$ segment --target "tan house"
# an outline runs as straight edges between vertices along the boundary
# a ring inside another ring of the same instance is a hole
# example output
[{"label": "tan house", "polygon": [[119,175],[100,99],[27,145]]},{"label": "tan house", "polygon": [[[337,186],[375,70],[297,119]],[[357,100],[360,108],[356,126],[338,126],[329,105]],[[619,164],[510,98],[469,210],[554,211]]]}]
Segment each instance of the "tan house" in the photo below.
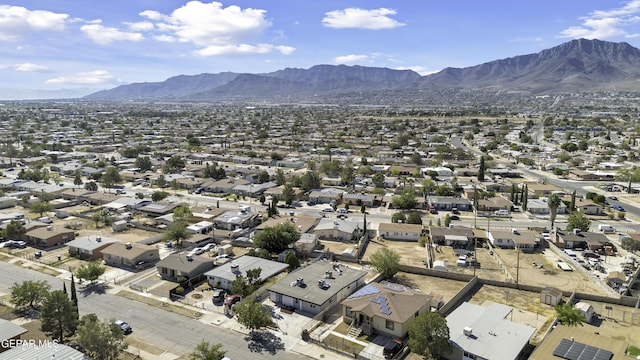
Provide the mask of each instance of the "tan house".
[{"label": "tan house", "polygon": [[562,290],[555,287],[547,287],[540,291],[540,301],[541,303],[553,306],[560,304],[562,302],[563,294]]},{"label": "tan house", "polygon": [[380,223],[378,229],[378,235],[383,238],[387,240],[415,241],[418,241],[420,237],[423,233],[423,226],[419,224],[388,223]]},{"label": "tan house", "polygon": [[119,239],[110,238],[97,235],[92,236],[82,236],[68,243],[68,248],[70,256],[76,256],[82,259],[98,259],[102,258],[102,250],[114,243],[118,243]]},{"label": "tan house", "polygon": [[159,259],[159,251],[157,247],[139,243],[113,243],[102,250],[103,259],[107,265],[119,267],[138,268],[145,268],[156,263]]},{"label": "tan house", "polygon": [[424,294],[399,284],[383,282],[381,283],[371,283],[363,287],[349,296],[341,302],[343,309],[343,317],[344,321],[360,332],[368,335],[376,333],[402,338],[407,334],[409,323],[422,313],[431,311],[433,296]]},{"label": "tan house", "polygon": [[62,228],[58,228],[51,226],[47,226],[43,227],[39,227],[26,232],[24,236],[26,242],[37,247],[50,247],[64,244],[75,239],[75,234],[73,230]]}]

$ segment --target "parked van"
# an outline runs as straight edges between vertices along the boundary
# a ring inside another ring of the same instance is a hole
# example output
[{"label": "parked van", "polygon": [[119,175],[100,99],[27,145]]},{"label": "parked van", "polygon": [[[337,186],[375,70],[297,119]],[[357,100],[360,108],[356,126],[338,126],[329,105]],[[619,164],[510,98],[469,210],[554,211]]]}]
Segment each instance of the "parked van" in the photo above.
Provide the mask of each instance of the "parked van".
[{"label": "parked van", "polygon": [[606,233],[612,233],[616,232],[616,230],[613,226],[606,224],[599,224],[598,226],[598,230],[603,232]]},{"label": "parked van", "polygon": [[509,211],[504,209],[500,209],[495,211],[494,214],[496,216],[505,217],[510,215]]}]

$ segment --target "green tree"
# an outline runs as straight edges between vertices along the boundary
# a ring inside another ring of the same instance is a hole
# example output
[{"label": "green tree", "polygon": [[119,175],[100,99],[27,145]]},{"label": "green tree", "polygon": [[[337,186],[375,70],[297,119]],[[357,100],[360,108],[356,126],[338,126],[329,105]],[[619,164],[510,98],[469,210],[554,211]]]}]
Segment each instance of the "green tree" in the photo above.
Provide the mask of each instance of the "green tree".
[{"label": "green tree", "polygon": [[568,222],[566,230],[571,231],[575,229],[578,229],[585,232],[588,231],[591,222],[581,211],[575,211],[570,214],[568,218]]},{"label": "green tree", "polygon": [[46,201],[39,200],[31,205],[30,210],[31,213],[38,213],[41,218],[45,212],[47,212],[52,211],[52,207],[50,203]]},{"label": "green tree", "polygon": [[267,227],[257,235],[254,237],[254,245],[259,248],[265,249],[271,253],[279,253],[287,249],[293,244],[300,239],[300,234],[291,222],[287,222],[285,223],[279,224],[272,227]]},{"label": "green tree", "polygon": [[580,311],[570,304],[566,303],[555,305],[556,315],[557,317],[562,324],[571,327],[579,325],[582,326],[582,324],[585,320],[584,316],[580,312]]},{"label": "green tree", "polygon": [[76,308],[77,310],[78,305],[78,301],[75,283],[74,275],[72,272],[71,276],[70,295],[71,300],[73,304]]},{"label": "green tree", "polygon": [[124,334],[121,328],[112,321],[100,321],[95,314],[87,314],[82,317],[79,322],[76,335],[77,341],[84,353],[88,355],[95,360],[118,360],[122,352],[128,347],[124,340]]},{"label": "green tree", "polygon": [[226,351],[222,350],[222,344],[211,344],[203,340],[197,345],[197,346],[194,352],[189,354],[189,360],[220,360],[226,355]]},{"label": "green tree", "polygon": [[294,195],[294,191],[290,184],[285,184],[282,193],[282,198],[285,202],[287,205],[291,205],[293,203]]},{"label": "green tree", "polygon": [[185,161],[183,160],[179,157],[174,155],[169,159],[167,160],[163,166],[163,171],[166,175],[167,174],[175,173],[181,170],[185,167]]},{"label": "green tree", "polygon": [[407,210],[414,209],[417,204],[415,197],[415,191],[412,189],[404,189],[402,194],[398,196],[394,196],[392,199],[392,203],[395,208],[403,209]]},{"label": "green tree", "polygon": [[440,314],[436,312],[425,312],[420,314],[409,324],[408,331],[409,340],[408,343],[412,352],[423,356],[427,358],[437,359],[451,351],[451,346],[449,342],[450,334],[446,319]]},{"label": "green tree", "polygon": [[286,180],[284,172],[281,168],[276,169],[275,180],[276,185],[281,186],[285,184]]},{"label": "green tree", "polygon": [[118,169],[115,167],[108,167],[103,175],[101,176],[100,181],[100,182],[104,188],[110,189],[116,185],[122,182]]},{"label": "green tree", "polygon": [[84,189],[88,191],[96,191],[98,190],[98,186],[96,182],[94,181],[89,181],[84,184]]},{"label": "green tree", "polygon": [[174,221],[186,221],[192,217],[193,215],[190,206],[185,204],[180,206],[175,209],[173,213],[173,217]]},{"label": "green tree", "polygon": [[288,271],[292,271],[300,267],[300,262],[298,258],[294,252],[291,252],[286,255],[285,260],[284,262],[289,265]]},{"label": "green tree", "polygon": [[400,267],[400,258],[399,254],[390,249],[386,248],[383,248],[372,254],[370,260],[371,266],[381,273],[384,279],[391,279],[399,271]]},{"label": "green tree", "polygon": [[630,252],[635,252],[640,250],[640,241],[634,239],[630,237],[625,237],[621,239],[621,247],[626,250]]},{"label": "green tree", "polygon": [[270,179],[270,175],[267,173],[269,172],[262,170],[258,175],[258,183],[262,184],[268,182]]},{"label": "green tree", "polygon": [[96,228],[100,228],[99,227],[100,222],[104,220],[105,217],[104,216],[101,211],[96,211],[91,215],[91,219],[95,222],[96,226]]},{"label": "green tree", "polygon": [[26,232],[26,228],[23,225],[21,221],[15,220],[11,220],[6,226],[4,230],[3,231],[3,236],[8,239],[13,239],[17,240],[21,238]]},{"label": "green tree", "polygon": [[66,294],[61,290],[56,290],[48,294],[43,301],[40,314],[41,326],[41,330],[61,342],[63,342],[65,337],[69,336],[75,333],[78,323],[77,310]]},{"label": "green tree", "polygon": [[414,211],[410,213],[406,220],[406,223],[409,224],[417,224],[422,225],[422,219],[419,213],[415,211]]},{"label": "green tree", "polygon": [[406,215],[402,212],[396,212],[392,215],[391,222],[394,223],[406,223]]},{"label": "green tree", "polygon": [[148,157],[137,157],[135,163],[135,167],[136,167],[142,172],[148,171],[152,169],[153,165],[151,159]]},{"label": "green tree", "polygon": [[76,170],[74,176],[74,184],[75,186],[79,186],[83,185],[83,181],[81,177],[81,174],[79,170]]},{"label": "green tree", "polygon": [[554,227],[557,214],[557,210],[561,203],[561,199],[558,195],[554,193],[549,197],[547,202],[550,214],[551,228],[552,230]]},{"label": "green tree", "polygon": [[158,176],[156,180],[156,186],[160,188],[165,188],[167,185],[166,177],[162,174]]},{"label": "green tree", "polygon": [[163,240],[170,242],[175,242],[177,246],[181,246],[183,240],[190,238],[192,234],[187,228],[186,222],[178,221],[170,224],[167,228],[163,236]]},{"label": "green tree", "polygon": [[373,175],[372,180],[373,183],[376,188],[384,188],[385,178],[384,174],[380,173],[375,173],[377,174]]},{"label": "green tree", "polygon": [[234,309],[238,319],[238,322],[250,330],[250,336],[253,337],[255,330],[258,330],[272,324],[271,314],[269,310],[260,303],[255,301],[255,297],[252,296],[245,299],[236,305]]},{"label": "green tree", "polygon": [[101,261],[97,260],[83,264],[76,272],[76,275],[78,278],[92,282],[94,282],[106,271],[105,267],[101,265]]},{"label": "green tree", "polygon": [[314,171],[307,171],[301,178],[301,182],[300,186],[302,190],[307,191],[320,188],[321,184],[321,178],[318,172]]},{"label": "green tree", "polygon": [[485,167],[485,163],[484,156],[481,156],[480,158],[479,171],[478,169],[477,179],[478,181],[483,182],[485,179],[485,171],[486,171]]},{"label": "green tree", "polygon": [[21,283],[14,283],[11,287],[10,291],[11,301],[17,308],[28,306],[33,309],[39,306],[49,293],[50,289],[50,285],[45,281],[34,281],[28,280]]},{"label": "green tree", "polygon": [[157,202],[162,200],[168,197],[169,195],[170,194],[164,191],[154,191],[151,197],[153,202]]}]

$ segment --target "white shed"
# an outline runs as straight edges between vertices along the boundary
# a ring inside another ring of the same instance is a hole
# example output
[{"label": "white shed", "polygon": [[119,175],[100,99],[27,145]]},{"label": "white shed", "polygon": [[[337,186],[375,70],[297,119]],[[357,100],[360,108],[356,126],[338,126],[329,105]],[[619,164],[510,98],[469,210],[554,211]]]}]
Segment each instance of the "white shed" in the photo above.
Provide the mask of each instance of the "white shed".
[{"label": "white shed", "polygon": [[590,323],[591,320],[594,312],[593,306],[585,302],[577,302],[574,307],[576,308],[585,319],[586,323]]}]

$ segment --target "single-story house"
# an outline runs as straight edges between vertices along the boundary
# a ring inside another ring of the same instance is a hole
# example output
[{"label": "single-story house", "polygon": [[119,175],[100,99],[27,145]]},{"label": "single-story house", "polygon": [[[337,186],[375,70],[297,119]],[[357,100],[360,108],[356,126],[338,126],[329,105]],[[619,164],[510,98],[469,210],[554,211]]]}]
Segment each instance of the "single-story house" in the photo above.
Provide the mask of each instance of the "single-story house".
[{"label": "single-story house", "polygon": [[187,230],[194,234],[206,234],[213,230],[214,226],[213,222],[207,221],[201,221],[194,224],[187,226]]},{"label": "single-story house", "polygon": [[10,321],[4,319],[0,319],[0,353],[11,348],[12,342],[20,339],[22,335],[26,333],[28,330]]},{"label": "single-story house", "polygon": [[119,267],[142,268],[155,263],[160,260],[159,251],[157,247],[140,243],[124,243],[118,242],[111,244],[102,250],[103,259],[107,265]]},{"label": "single-story house", "polygon": [[313,234],[306,233],[302,233],[299,240],[297,240],[294,246],[296,250],[302,253],[308,254],[312,252],[318,245],[318,239],[317,235]]},{"label": "single-story house", "polygon": [[488,232],[488,239],[493,246],[503,248],[516,248],[523,250],[532,250],[539,245],[540,237],[538,232],[531,230],[522,230],[513,228],[509,230],[503,229],[493,229]]},{"label": "single-story house", "polygon": [[50,225],[48,226],[40,226],[27,231],[24,235],[25,242],[37,247],[46,247],[44,248],[60,245],[66,243],[75,239],[75,231],[68,229],[55,227]]},{"label": "single-story house", "polygon": [[3,352],[0,352],[0,360],[33,359],[53,359],[76,360],[86,360],[90,359],[88,356],[77,350],[69,346],[59,343],[53,343],[39,345],[37,339],[33,344],[29,343],[17,344],[13,347]]},{"label": "single-story house", "polygon": [[247,279],[246,271],[253,269],[261,269],[259,282],[261,283],[274,276],[287,270],[289,266],[288,264],[252,256],[242,256],[204,273],[210,285],[215,288],[221,288],[227,290],[231,288],[233,282],[237,276],[242,276]]},{"label": "single-story house", "polygon": [[591,200],[589,199],[585,199],[575,204],[576,208],[581,212],[587,215],[600,215],[604,214],[604,211],[601,205],[595,203]]},{"label": "single-story house", "polygon": [[240,211],[227,211],[221,214],[214,219],[213,219],[216,229],[223,229],[228,231],[232,231],[238,229],[242,229],[255,226],[261,223],[261,214],[256,213],[249,211],[238,210]]},{"label": "single-story house", "polygon": [[472,249],[474,246],[474,233],[472,228],[461,226],[451,226],[447,227],[429,226],[429,235],[431,244],[451,246],[455,248],[459,248]]},{"label": "single-story house", "polygon": [[513,308],[502,304],[494,303],[486,307],[468,302],[464,302],[445,318],[449,328],[450,338],[449,342],[452,346],[452,351],[443,357],[452,360],[459,360],[472,358],[498,360],[510,360],[523,358],[525,352],[531,338],[538,329],[522,324],[513,322],[507,319]]},{"label": "single-story house", "polygon": [[609,337],[598,332],[594,332],[592,328],[576,326],[557,325],[542,341],[529,356],[529,360],[567,359],[571,358],[572,354],[580,353],[600,355],[602,359],[617,360],[629,359],[626,355],[628,345],[628,341]]},{"label": "single-story house", "polygon": [[83,259],[97,259],[102,258],[102,250],[112,244],[121,242],[117,239],[96,235],[92,236],[82,236],[68,243],[68,251],[71,256],[77,256]]},{"label": "single-story house", "polygon": [[312,231],[312,233],[317,235],[321,239],[335,241],[343,241],[348,242],[358,238],[364,234],[363,223],[362,221],[339,220],[335,220],[327,218],[322,218],[320,221]]},{"label": "single-story house", "polygon": [[328,308],[338,304],[363,284],[367,272],[362,270],[352,268],[341,264],[333,263],[323,260],[319,260],[305,267],[298,269],[268,288],[270,300],[279,306],[301,312],[313,316]]},{"label": "single-story house", "polygon": [[409,323],[420,314],[431,310],[433,296],[421,293],[399,284],[383,282],[381,283],[371,283],[364,286],[349,296],[341,302],[343,310],[343,320],[365,334],[370,335],[375,333],[400,338],[404,338],[408,332]]},{"label": "single-story house", "polygon": [[423,225],[417,224],[391,223],[380,223],[378,227],[378,235],[386,240],[416,241],[416,243],[423,234],[424,230]]},{"label": "single-story house", "polygon": [[472,211],[472,203],[467,199],[458,197],[450,196],[429,196],[429,205],[434,207],[435,209],[443,211],[450,211],[455,208],[461,211]]},{"label": "single-story house", "polygon": [[211,258],[200,256],[187,256],[185,252],[171,254],[158,262],[156,266],[161,277],[165,280],[176,281],[181,277],[188,279],[201,275],[210,270],[213,269],[214,265]]}]

